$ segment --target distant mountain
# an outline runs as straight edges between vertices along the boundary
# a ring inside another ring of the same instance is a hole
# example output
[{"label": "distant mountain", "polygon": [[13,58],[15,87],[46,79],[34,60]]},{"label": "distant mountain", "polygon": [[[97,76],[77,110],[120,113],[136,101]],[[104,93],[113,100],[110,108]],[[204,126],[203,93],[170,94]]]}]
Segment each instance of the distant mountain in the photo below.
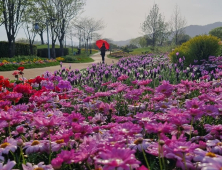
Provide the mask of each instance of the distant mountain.
[{"label": "distant mountain", "polygon": [[112,43],[118,46],[125,46],[130,44],[131,39],[127,40],[119,41],[112,41]]},{"label": "distant mountain", "polygon": [[192,37],[195,37],[196,35],[207,34],[209,33],[209,31],[217,27],[222,27],[222,22],[216,22],[211,24],[200,26],[202,25],[192,25],[185,27],[185,33]]},{"label": "distant mountain", "polygon": [[[191,37],[195,37],[197,35],[208,34],[210,30],[211,30],[218,27],[222,27],[222,22],[216,22],[211,24],[200,26],[202,25],[192,25],[185,27],[185,33],[189,35]],[[112,41],[112,43],[117,45],[120,46],[125,46],[130,44],[130,41],[131,39],[127,40],[119,41]]]}]

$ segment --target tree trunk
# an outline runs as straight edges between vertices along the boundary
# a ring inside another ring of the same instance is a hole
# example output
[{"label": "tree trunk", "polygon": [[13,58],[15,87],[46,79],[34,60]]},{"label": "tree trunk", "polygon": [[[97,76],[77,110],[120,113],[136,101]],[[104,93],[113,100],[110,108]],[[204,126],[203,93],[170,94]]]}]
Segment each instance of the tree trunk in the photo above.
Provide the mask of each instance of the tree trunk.
[{"label": "tree trunk", "polygon": [[64,56],[64,50],[63,46],[63,42],[60,38],[59,42],[60,44],[60,55],[63,56]]},{"label": "tree trunk", "polygon": [[30,54],[28,55],[34,55],[32,43],[30,42],[29,46],[30,44]]},{"label": "tree trunk", "polygon": [[40,35],[39,33],[41,40],[41,45],[42,45],[46,44],[44,42],[43,36],[43,32],[41,31]]},{"label": "tree trunk", "polygon": [[13,58],[15,54],[15,38],[14,40],[12,39],[8,39],[9,47],[8,45],[9,49],[9,58]]}]

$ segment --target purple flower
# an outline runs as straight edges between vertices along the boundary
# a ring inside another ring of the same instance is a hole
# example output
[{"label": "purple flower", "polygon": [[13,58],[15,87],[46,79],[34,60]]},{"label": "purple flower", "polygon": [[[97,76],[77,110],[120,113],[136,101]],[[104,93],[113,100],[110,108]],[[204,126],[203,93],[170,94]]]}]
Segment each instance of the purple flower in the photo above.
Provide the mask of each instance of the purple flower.
[{"label": "purple flower", "polygon": [[7,164],[3,165],[3,163],[0,163],[0,169],[3,170],[11,170],[16,164],[16,162],[14,161],[8,161]]}]

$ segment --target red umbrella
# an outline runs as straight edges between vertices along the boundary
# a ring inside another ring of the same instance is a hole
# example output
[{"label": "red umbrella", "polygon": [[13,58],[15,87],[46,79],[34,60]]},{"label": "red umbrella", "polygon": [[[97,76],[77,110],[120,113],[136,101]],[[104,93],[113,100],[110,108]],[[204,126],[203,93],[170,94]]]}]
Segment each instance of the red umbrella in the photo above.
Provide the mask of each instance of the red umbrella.
[{"label": "red umbrella", "polygon": [[109,45],[107,41],[103,40],[97,40],[96,43],[97,47],[99,48],[103,47],[102,46],[104,42],[105,44],[106,49],[109,49]]}]

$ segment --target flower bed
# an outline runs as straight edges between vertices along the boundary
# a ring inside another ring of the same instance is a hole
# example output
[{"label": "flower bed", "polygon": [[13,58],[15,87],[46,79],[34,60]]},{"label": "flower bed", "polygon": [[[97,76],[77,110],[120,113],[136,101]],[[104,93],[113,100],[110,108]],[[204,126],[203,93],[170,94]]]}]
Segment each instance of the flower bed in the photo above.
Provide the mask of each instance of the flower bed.
[{"label": "flower bed", "polygon": [[[13,167],[19,169],[41,169],[45,170],[58,169],[64,170],[81,169],[121,169],[128,170],[132,169],[143,170],[150,169],[157,170],[161,169],[169,170],[178,168],[183,169],[221,169],[222,156],[221,147],[222,112],[221,99],[222,91],[221,84],[222,69],[218,65],[206,74],[209,65],[191,66],[188,73],[188,81],[182,66],[182,58],[177,66],[169,64],[167,56],[158,57],[154,56],[136,56],[132,58],[121,59],[117,65],[93,65],[85,71],[73,70],[64,68],[54,73],[46,72],[43,76],[24,81],[22,77],[13,83],[1,76],[0,81],[2,93],[0,93],[0,105],[1,137],[0,144],[1,158],[4,162],[5,167],[9,170]],[[220,58],[211,58],[211,66],[219,62]],[[176,81],[171,82],[163,80],[175,76]],[[17,76],[23,75],[23,68],[19,68]],[[4,164],[0,163],[0,168]]]},{"label": "flower bed", "polygon": [[7,71],[16,70],[17,68],[17,67],[21,66],[25,66],[27,68],[35,68],[51,66],[59,65],[59,62],[57,60],[53,59],[49,59],[33,58],[29,58],[28,60],[27,56],[24,60],[18,60],[17,62],[15,58],[13,62],[13,60],[14,59],[9,59],[12,60],[12,61],[9,61],[5,59],[0,61],[0,71]]},{"label": "flower bed", "polygon": [[125,52],[119,51],[117,52],[115,52],[111,53],[111,57],[119,58],[132,56],[130,54]]}]

